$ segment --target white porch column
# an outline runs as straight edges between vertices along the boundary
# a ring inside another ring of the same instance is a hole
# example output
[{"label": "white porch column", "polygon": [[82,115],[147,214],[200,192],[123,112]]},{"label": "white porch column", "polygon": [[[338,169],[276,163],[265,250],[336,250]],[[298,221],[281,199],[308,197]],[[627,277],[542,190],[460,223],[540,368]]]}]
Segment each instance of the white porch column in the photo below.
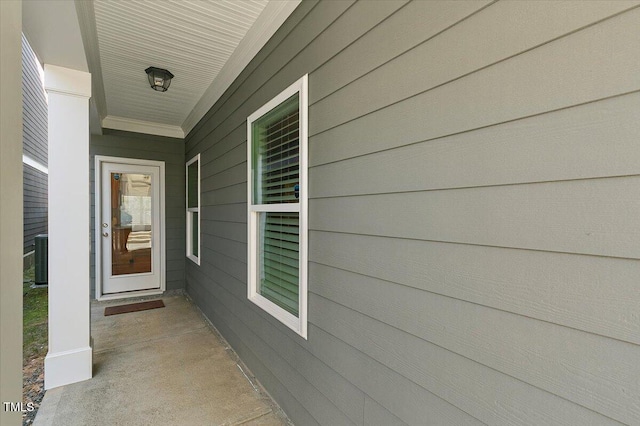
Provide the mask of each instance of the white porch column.
[{"label": "white porch column", "polygon": [[45,88],[48,94],[48,157],[49,179],[48,200],[49,290],[49,351],[45,359],[45,388],[48,389],[92,378],[92,351],[90,335],[90,298],[89,293],[90,241],[89,142],[89,99],[91,95],[91,77],[90,73],[45,64]]}]

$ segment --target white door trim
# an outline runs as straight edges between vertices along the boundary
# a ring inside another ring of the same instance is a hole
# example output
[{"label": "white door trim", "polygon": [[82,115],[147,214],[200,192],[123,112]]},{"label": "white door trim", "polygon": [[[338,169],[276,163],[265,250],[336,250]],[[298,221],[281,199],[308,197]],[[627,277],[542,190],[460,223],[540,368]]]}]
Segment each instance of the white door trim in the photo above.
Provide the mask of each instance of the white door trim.
[{"label": "white door trim", "polygon": [[[165,163],[160,161],[136,159],[96,155],[95,160],[94,212],[95,216],[94,240],[95,254],[95,296],[97,300],[109,300],[160,294],[164,293],[166,289],[166,231],[165,208]],[[161,224],[160,241],[160,289],[134,291],[130,292],[104,295],[102,291],[102,244],[100,244],[102,209],[102,199],[101,195],[102,187],[102,163],[120,163],[133,165],[154,166],[159,167],[160,171],[160,220]]]}]

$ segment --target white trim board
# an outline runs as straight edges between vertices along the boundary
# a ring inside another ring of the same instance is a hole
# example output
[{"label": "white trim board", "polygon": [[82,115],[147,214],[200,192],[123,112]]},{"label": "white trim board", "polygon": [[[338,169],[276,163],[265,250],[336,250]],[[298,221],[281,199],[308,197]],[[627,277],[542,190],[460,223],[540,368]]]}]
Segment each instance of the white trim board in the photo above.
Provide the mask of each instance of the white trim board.
[{"label": "white trim board", "polygon": [[180,126],[169,125],[161,123],[138,120],[114,116],[107,116],[102,121],[102,127],[111,129],[118,130],[162,136],[184,139],[185,134]]},{"label": "white trim board", "polygon": [[47,167],[36,160],[24,154],[23,153],[22,160],[23,164],[25,164],[40,171],[41,172],[47,174],[49,173]]}]

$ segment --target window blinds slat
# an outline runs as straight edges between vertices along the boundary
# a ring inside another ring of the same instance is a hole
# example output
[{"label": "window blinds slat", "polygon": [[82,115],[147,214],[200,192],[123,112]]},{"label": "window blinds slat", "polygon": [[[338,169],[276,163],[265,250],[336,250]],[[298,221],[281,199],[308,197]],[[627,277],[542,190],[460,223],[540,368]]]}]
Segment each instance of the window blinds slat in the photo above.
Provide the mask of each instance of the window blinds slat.
[{"label": "window blinds slat", "polygon": [[279,179],[269,179],[265,180],[262,184],[262,188],[268,188],[276,186],[281,186],[294,184],[299,182],[299,176],[296,170],[296,172],[283,173],[273,176]]},{"label": "window blinds slat", "polygon": [[263,167],[271,165],[287,157],[296,157],[299,149],[299,142],[296,136],[294,140],[285,141],[277,146],[276,149],[272,150],[268,153],[261,153],[262,163]]},{"label": "window blinds slat", "polygon": [[275,291],[267,287],[262,289],[262,295],[284,309],[293,314],[297,316],[298,312],[298,301],[296,297],[295,301],[282,296],[279,292]]},{"label": "window blinds slat", "polygon": [[293,227],[297,227],[298,219],[299,218],[295,217],[283,216],[287,213],[283,211],[282,216],[271,216],[266,219],[266,223],[273,225],[287,225]]},{"label": "window blinds slat", "polygon": [[263,173],[268,173],[273,170],[281,169],[284,167],[289,167],[296,166],[299,162],[299,157],[298,146],[286,151],[282,151],[282,156],[263,157],[267,160],[263,164]]},{"label": "window blinds slat", "polygon": [[292,265],[297,265],[298,261],[297,254],[292,250],[287,250],[279,251],[272,247],[264,250],[264,256],[273,256],[276,260],[279,258],[288,259]]},{"label": "window blinds slat", "polygon": [[275,155],[280,155],[282,151],[290,148],[298,146],[298,129],[282,136],[282,138],[275,140],[268,140],[265,145],[261,147],[259,151],[260,155],[264,157],[271,157]]},{"label": "window blinds slat", "polygon": [[[297,197],[296,199],[292,192],[291,194],[281,197],[274,197],[274,199],[270,201],[267,201],[266,204],[271,204],[290,203],[297,203]],[[275,203],[275,201],[278,201],[278,203]]]},{"label": "window blinds slat", "polygon": [[[264,252],[269,255],[284,257],[288,259],[295,260],[295,263],[298,264],[298,251],[296,250],[287,249],[282,247],[269,246],[264,248]],[[289,243],[295,246],[297,244]]]},{"label": "window blinds slat", "polygon": [[273,290],[280,291],[284,293],[283,298],[298,301],[298,286],[290,282],[283,280],[282,277],[271,274],[266,274],[262,282],[262,286],[269,288]]},{"label": "window blinds slat", "polygon": [[[291,268],[285,268],[284,265],[275,265],[272,267],[265,267],[265,275],[275,279],[277,278],[276,282],[287,288],[291,291],[297,294],[298,278],[297,274],[297,270],[291,270]],[[295,275],[288,272],[295,272]]]},{"label": "window blinds slat", "polygon": [[274,220],[272,216],[267,218],[267,223],[271,224],[282,225],[288,225],[293,227],[297,227],[299,223],[299,221],[297,217],[282,216],[275,219]]},{"label": "window blinds slat", "polygon": [[282,192],[282,190],[288,190],[288,192],[294,191],[295,183],[296,185],[299,181],[298,177],[294,177],[296,178],[281,181],[270,184],[266,184],[262,186],[263,194],[268,194]]},{"label": "window blinds slat", "polygon": [[285,198],[284,199],[289,199],[292,197],[295,198],[295,185],[289,185],[285,188],[280,188],[270,189],[263,191],[263,194],[267,195],[276,194],[283,194],[280,196],[276,197],[272,197],[271,201],[282,199],[283,195]]},{"label": "window blinds slat", "polygon": [[271,244],[276,245],[283,241],[298,243],[298,235],[285,234],[276,232],[266,231],[264,235],[265,235],[265,239],[267,244]]},{"label": "window blinds slat", "polygon": [[280,136],[276,133],[285,130],[287,134],[291,128],[296,128],[300,126],[298,125],[299,119],[298,110],[289,114],[282,117],[281,119],[274,123],[266,126],[262,128],[260,134],[265,137],[272,139],[276,139]]},{"label": "window blinds slat", "polygon": [[264,255],[265,259],[267,259],[275,263],[279,263],[284,264],[291,267],[298,268],[299,263],[297,258],[291,258],[280,253],[274,253],[265,251]]},{"label": "window blinds slat", "polygon": [[[274,250],[278,249],[283,250],[290,252],[295,252],[297,256],[298,246],[298,245],[299,244],[285,241],[280,241],[276,244],[265,244],[265,250]],[[275,251],[272,252],[276,253]],[[288,256],[291,257],[293,256]]]},{"label": "window blinds slat", "polygon": [[275,293],[279,294],[279,299],[284,300],[288,300],[293,302],[297,302],[298,298],[297,290],[297,286],[287,283],[281,280],[280,277],[275,276],[268,274],[262,281],[262,289],[266,288],[270,290]]},{"label": "window blinds slat", "polygon": [[287,154],[291,152],[298,152],[299,142],[297,136],[293,139],[284,141],[276,146],[273,150],[269,150],[269,152],[261,152],[260,154],[263,162],[270,163],[277,159],[282,158]]},{"label": "window blinds slat", "polygon": [[293,307],[297,304],[297,299],[296,295],[280,285],[278,278],[273,278],[271,279],[263,279],[261,287],[261,293],[264,297],[275,299],[274,302],[278,304],[283,302]]},{"label": "window blinds slat", "polygon": [[[299,118],[298,110],[296,108],[295,102],[292,102],[288,107],[280,111],[280,114],[276,114],[280,117],[275,121],[273,120],[264,124],[263,128],[268,129],[272,129],[277,126],[280,126],[282,122],[283,124],[292,123],[298,120]],[[295,101],[296,99],[292,97],[289,101]],[[271,111],[273,112],[277,112],[277,108]],[[268,113],[267,115],[271,114],[272,113]]]},{"label": "window blinds slat", "polygon": [[286,247],[286,245],[291,244],[297,245],[298,241],[299,233],[285,232],[281,232],[274,228],[270,229],[263,229],[264,234],[263,235],[266,244],[271,246],[289,250],[297,250],[297,247]]},{"label": "window blinds slat", "polygon": [[270,131],[271,129],[259,133],[259,136],[268,142],[260,148],[261,154],[268,154],[268,153],[276,150],[278,146],[289,141],[297,138],[299,127],[297,120],[291,124],[287,124],[280,128]]},{"label": "window blinds slat", "polygon": [[261,290],[267,289],[278,295],[278,300],[287,300],[293,302],[297,305],[298,297],[297,286],[288,283],[281,280],[282,278],[268,274],[262,281]]},{"label": "window blinds slat", "polygon": [[263,186],[266,183],[271,184],[275,184],[279,182],[278,178],[279,179],[285,178],[291,176],[295,176],[297,181],[299,175],[299,171],[297,165],[294,167],[289,167],[279,170],[272,171],[264,176],[262,182]]},{"label": "window blinds slat", "polygon": [[269,156],[279,151],[279,147],[295,141],[298,139],[299,133],[299,127],[296,122],[292,125],[280,128],[270,133],[263,131],[258,133],[258,137],[264,140],[264,144],[260,146],[259,151],[261,155]]},{"label": "window blinds slat", "polygon": [[297,167],[299,160],[299,154],[296,146],[296,149],[289,152],[283,153],[283,155],[279,157],[272,157],[266,158],[265,156],[265,161],[263,163],[263,173],[266,174],[286,168]]},{"label": "window blinds slat", "polygon": [[269,186],[281,185],[283,182],[292,181],[298,182],[299,178],[300,179],[297,166],[294,170],[288,170],[289,169],[293,169],[293,167],[287,167],[287,170],[278,170],[276,172],[270,173],[262,180],[262,187]]}]

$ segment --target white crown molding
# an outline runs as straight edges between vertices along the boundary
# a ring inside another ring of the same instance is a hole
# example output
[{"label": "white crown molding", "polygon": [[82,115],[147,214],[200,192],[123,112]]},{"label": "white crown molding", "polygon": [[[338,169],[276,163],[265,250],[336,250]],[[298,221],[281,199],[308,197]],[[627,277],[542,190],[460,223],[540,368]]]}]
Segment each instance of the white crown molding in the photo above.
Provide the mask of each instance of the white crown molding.
[{"label": "white crown molding", "polygon": [[165,124],[132,119],[114,116],[107,116],[102,121],[102,127],[110,129],[126,131],[156,135],[184,139],[185,134],[180,126],[169,125]]},{"label": "white crown molding", "polygon": [[216,77],[209,86],[182,124],[183,135],[187,135],[229,87],[242,71],[297,7],[302,0],[270,0],[264,9]]}]

